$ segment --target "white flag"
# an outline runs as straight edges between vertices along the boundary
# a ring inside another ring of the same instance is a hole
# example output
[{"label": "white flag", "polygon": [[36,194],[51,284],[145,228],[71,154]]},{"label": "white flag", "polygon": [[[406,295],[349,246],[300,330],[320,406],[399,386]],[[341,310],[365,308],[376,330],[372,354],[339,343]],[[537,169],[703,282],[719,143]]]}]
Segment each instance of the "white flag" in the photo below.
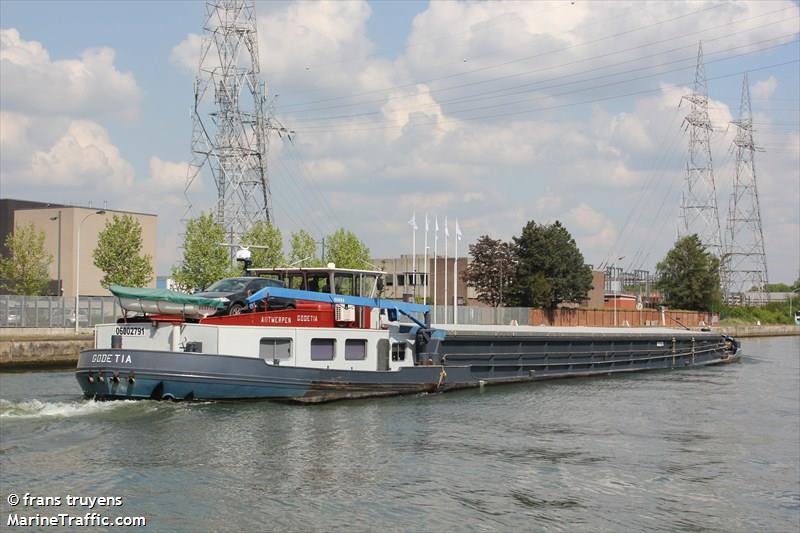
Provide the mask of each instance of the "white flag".
[{"label": "white flag", "polygon": [[429,230],[429,224],[428,215],[426,212],[425,217],[425,229],[426,235]]},{"label": "white flag", "polygon": [[458,240],[461,240],[462,234],[461,230],[458,223],[458,219],[457,218],[455,227],[456,235]]},{"label": "white flag", "polygon": [[446,238],[449,237],[449,232],[447,220],[447,218],[445,215],[444,224],[444,233]]},{"label": "white flag", "polygon": [[439,228],[438,219],[438,214],[435,218],[435,231],[438,235]]},{"label": "white flag", "polygon": [[418,229],[416,221],[415,212],[414,212],[411,219],[408,222],[408,223],[415,231]]}]

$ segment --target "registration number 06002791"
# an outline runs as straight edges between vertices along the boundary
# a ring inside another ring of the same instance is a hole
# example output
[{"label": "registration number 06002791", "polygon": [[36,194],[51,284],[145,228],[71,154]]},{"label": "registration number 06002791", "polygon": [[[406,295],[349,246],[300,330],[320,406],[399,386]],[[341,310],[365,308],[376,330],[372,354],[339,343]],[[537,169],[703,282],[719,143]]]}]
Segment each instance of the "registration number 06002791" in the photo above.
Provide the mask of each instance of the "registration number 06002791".
[{"label": "registration number 06002791", "polygon": [[125,336],[146,336],[146,328],[142,326],[116,326],[114,335]]}]

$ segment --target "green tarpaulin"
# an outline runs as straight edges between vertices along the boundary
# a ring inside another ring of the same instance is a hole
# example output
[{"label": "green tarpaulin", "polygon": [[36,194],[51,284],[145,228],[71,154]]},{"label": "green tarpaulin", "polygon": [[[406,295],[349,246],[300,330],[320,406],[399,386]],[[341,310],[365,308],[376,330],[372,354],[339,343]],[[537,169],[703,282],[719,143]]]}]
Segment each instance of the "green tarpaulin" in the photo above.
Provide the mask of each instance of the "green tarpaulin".
[{"label": "green tarpaulin", "polygon": [[225,306],[224,302],[217,298],[206,298],[189,295],[165,289],[153,288],[139,288],[125,287],[117,285],[112,285],[110,289],[113,294],[117,297],[152,301],[164,301],[187,305],[203,305],[217,308],[221,308]]}]

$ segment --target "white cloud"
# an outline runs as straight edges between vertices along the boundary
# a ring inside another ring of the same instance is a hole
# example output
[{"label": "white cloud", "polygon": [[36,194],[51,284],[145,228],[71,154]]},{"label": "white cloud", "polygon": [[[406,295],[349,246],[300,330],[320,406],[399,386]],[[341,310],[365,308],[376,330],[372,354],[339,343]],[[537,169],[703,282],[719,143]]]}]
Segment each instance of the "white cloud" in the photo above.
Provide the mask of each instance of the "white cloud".
[{"label": "white cloud", "polygon": [[341,181],[348,176],[348,168],[342,161],[329,158],[324,158],[304,163],[305,172],[316,181],[329,182],[336,182]]},{"label": "white cloud", "polygon": [[604,254],[614,245],[617,237],[617,232],[613,223],[602,213],[584,202],[564,213],[564,220],[579,245],[583,250],[584,256],[596,256]]},{"label": "white cloud", "polygon": [[[371,14],[371,8],[365,0],[344,2],[300,2],[284,4],[259,3],[257,24],[260,66],[271,87],[280,87],[288,92],[293,88],[315,86],[319,90],[335,88],[349,92],[392,86],[391,64],[386,60],[370,58],[373,46],[367,35],[366,23]],[[187,35],[171,52],[171,61],[192,73],[197,70],[200,59],[202,36],[193,33]],[[215,61],[213,54],[207,59]]]},{"label": "white cloud", "polygon": [[[703,40],[707,61],[718,59],[720,51],[735,46],[766,46],[760,42],[796,32],[797,7],[789,0],[781,2],[742,2],[721,4],[710,1],[638,2],[634,10],[628,3],[605,3],[602,9],[593,9],[590,2],[432,2],[427,9],[416,16],[403,62],[414,79],[441,77],[443,72],[461,75],[461,80],[485,80],[501,76],[512,76],[516,81],[547,78],[568,72],[621,64],[615,69],[621,70],[639,65],[659,65],[678,58],[692,58],[699,40]],[[459,32],[453,31],[454,21],[458,21]],[[788,8],[786,12],[774,13],[782,7]],[[636,58],[636,63],[620,63]],[[663,24],[657,23],[677,19]]]},{"label": "white cloud", "polygon": [[[188,174],[189,166],[188,162],[172,162],[163,160],[154,156],[149,160],[149,178],[147,181],[147,190],[170,192],[183,192],[185,187]],[[200,190],[203,186],[202,182],[198,182],[193,186],[196,186],[196,190]]]},{"label": "white cloud", "polygon": [[3,154],[4,159],[12,157],[23,151],[29,145],[28,135],[31,119],[23,114],[11,112],[0,109],[0,150]]},{"label": "white cloud", "polygon": [[199,34],[189,33],[187,37],[172,49],[170,57],[171,62],[182,67],[191,72],[196,72],[199,65],[201,50],[202,38]]},{"label": "white cloud", "polygon": [[133,168],[121,155],[118,148],[111,142],[105,129],[97,123],[84,120],[73,120],[69,125],[63,136],[49,148],[37,150],[32,154],[29,167],[16,177],[35,183],[61,186],[71,188],[84,187],[88,185],[105,190],[119,190],[132,185],[134,174]]},{"label": "white cloud", "polygon": [[560,210],[562,204],[562,200],[559,196],[550,194],[545,194],[537,199],[536,204],[536,210],[545,213],[556,212]]},{"label": "white cloud", "polygon": [[85,117],[100,114],[106,114],[132,118],[137,115],[141,92],[132,73],[123,73],[114,65],[115,51],[109,48],[86,49],[78,59],[53,60],[46,49],[38,42],[24,40],[17,29],[0,29],[0,64],[2,71],[0,86],[3,95],[2,108],[30,114],[66,114]]},{"label": "white cloud", "polygon": [[752,97],[763,100],[768,100],[773,94],[777,88],[778,82],[774,76],[771,76],[764,80],[761,80],[755,83],[752,88]]}]

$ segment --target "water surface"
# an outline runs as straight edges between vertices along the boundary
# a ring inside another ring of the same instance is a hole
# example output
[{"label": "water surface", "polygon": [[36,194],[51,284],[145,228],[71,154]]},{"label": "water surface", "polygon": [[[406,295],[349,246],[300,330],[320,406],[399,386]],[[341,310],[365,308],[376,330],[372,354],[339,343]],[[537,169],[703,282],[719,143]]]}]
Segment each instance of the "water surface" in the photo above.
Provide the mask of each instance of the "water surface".
[{"label": "water surface", "polygon": [[54,509],[9,507],[6,494],[122,496],[124,507],[100,510],[105,514],[146,516],[151,530],[204,531],[208,530],[343,531],[405,530],[592,531],[798,531],[800,527],[800,338],[745,339],[743,363],[715,367],[514,385],[450,393],[300,406],[264,402],[232,404],[83,401],[71,372],[0,374],[0,518],[5,526],[9,511],[48,513]]}]

